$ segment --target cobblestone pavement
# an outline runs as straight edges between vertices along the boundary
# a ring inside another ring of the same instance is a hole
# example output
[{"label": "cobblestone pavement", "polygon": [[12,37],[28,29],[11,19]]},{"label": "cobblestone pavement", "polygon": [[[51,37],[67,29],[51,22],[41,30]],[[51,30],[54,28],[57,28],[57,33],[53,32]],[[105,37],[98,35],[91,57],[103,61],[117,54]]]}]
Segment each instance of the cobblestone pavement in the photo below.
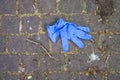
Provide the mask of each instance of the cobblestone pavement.
[{"label": "cobblestone pavement", "polygon": [[[0,80],[120,80],[120,0],[0,0]],[[69,42],[70,46],[70,52],[64,53],[61,48],[61,40],[59,39],[55,45],[50,40],[47,35],[46,28],[47,23],[51,25],[60,17],[66,20],[66,21],[70,21],[75,23],[81,25],[89,26],[91,30],[91,35],[93,36],[94,42],[85,41],[85,49],[80,49],[75,45],[71,42]],[[97,56],[98,55],[100,59],[93,62],[89,62],[89,55],[94,52]],[[48,54],[52,55],[55,59],[55,61],[52,57],[48,56]]]}]

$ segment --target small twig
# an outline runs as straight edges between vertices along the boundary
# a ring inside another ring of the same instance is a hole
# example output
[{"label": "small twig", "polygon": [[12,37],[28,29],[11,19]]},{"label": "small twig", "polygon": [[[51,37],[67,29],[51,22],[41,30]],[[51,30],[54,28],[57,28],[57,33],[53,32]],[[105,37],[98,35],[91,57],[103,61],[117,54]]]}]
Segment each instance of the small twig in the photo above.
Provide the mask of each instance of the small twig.
[{"label": "small twig", "polygon": [[49,57],[55,60],[59,60],[51,55],[50,54],[45,47],[41,44],[29,39],[26,40],[40,46],[45,52]]},{"label": "small twig", "polygon": [[106,65],[110,57],[110,55],[108,55],[105,61],[105,63]]}]

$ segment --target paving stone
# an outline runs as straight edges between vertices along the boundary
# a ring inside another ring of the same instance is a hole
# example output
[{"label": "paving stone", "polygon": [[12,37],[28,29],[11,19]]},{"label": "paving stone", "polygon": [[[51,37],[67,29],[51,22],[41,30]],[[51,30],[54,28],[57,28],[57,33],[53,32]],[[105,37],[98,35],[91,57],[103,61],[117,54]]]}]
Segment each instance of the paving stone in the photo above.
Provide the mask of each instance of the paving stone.
[{"label": "paving stone", "polygon": [[[60,51],[63,51],[61,40],[61,39],[60,37],[56,43],[52,43],[52,52],[54,53],[58,53],[58,54],[62,52]],[[69,52],[74,51],[76,46],[76,45],[69,40],[68,44],[69,42]]]},{"label": "paving stone", "polygon": [[46,0],[48,1],[44,0],[38,0],[39,4],[39,12],[45,13],[56,12],[56,0]]},{"label": "paving stone", "polygon": [[89,16],[89,21],[90,19],[89,24],[90,28],[92,32],[103,31],[105,30],[105,24],[103,24],[103,23],[99,21],[100,17],[100,16],[95,15],[91,14]]},{"label": "paving stone", "polygon": [[108,20],[109,20],[109,24],[108,27],[109,25],[109,30],[113,32],[120,31],[120,26],[119,28],[120,22],[120,13],[119,15],[120,11],[120,1],[118,0],[113,0],[113,5],[114,3],[113,8],[114,6],[114,11],[112,15],[110,16]]},{"label": "paving stone", "polygon": [[24,66],[25,70],[25,72],[34,72],[34,71],[38,70],[38,57],[37,56],[29,55],[30,56],[26,55],[22,55],[21,58],[21,60]]},{"label": "paving stone", "polygon": [[72,80],[72,78],[70,74],[71,73],[54,73],[49,75],[48,76],[48,80]]},{"label": "paving stone", "polygon": [[22,32],[24,32],[27,33],[25,32],[30,33],[37,33],[38,31],[39,22],[39,18],[36,16],[30,16],[28,17],[23,17],[22,20]]},{"label": "paving stone", "polygon": [[15,34],[19,32],[19,18],[16,16],[3,16],[2,18],[2,22],[1,23],[2,25],[1,28],[2,26],[1,30],[3,34],[8,34],[6,33],[10,34],[9,33]]},{"label": "paving stone", "polygon": [[120,61],[119,63],[120,57],[119,58],[120,54],[112,54],[110,57],[110,67],[111,69],[116,71],[120,71]]},{"label": "paving stone", "polygon": [[12,0],[0,0],[0,14],[15,14],[15,6],[16,0],[10,1]]},{"label": "paving stone", "polygon": [[19,76],[17,75],[12,75],[5,73],[0,73],[0,80],[18,80],[19,78]]},{"label": "paving stone", "polygon": [[120,44],[119,46],[120,42],[120,38],[119,35],[104,35],[103,34],[102,39],[103,48],[114,53],[115,52],[119,52],[120,50]]},{"label": "paving stone", "polygon": [[68,13],[71,13],[82,12],[83,8],[83,0],[73,0],[75,1],[71,0],[60,0],[60,11]]},{"label": "paving stone", "polygon": [[95,2],[97,6],[98,10],[96,10],[96,12],[99,16],[100,14],[101,19],[102,17],[102,22],[105,23],[107,19],[107,18],[111,16],[114,10],[113,5],[114,5],[113,0],[96,0]]},{"label": "paving stone", "polygon": [[46,51],[49,51],[49,47],[48,36],[45,34],[42,34],[38,35],[34,35],[29,37],[29,39],[37,43],[39,44],[37,44],[30,42],[27,43],[27,51],[30,53],[43,53],[45,51],[39,46],[43,45],[42,46],[48,50]]},{"label": "paving stone", "polygon": [[113,0],[114,4],[114,8],[115,10],[112,15],[108,18],[109,22],[107,23],[109,23],[108,27],[109,25],[109,30],[114,32],[119,31],[120,31],[120,26],[119,28],[120,22],[120,13],[119,15],[120,11],[120,1],[118,0]]},{"label": "paving stone", "polygon": [[44,17],[43,15],[42,21],[42,25],[43,31],[46,31],[47,29],[47,25],[51,25],[55,24],[58,19],[61,18],[65,19],[64,16],[60,15],[45,15]]},{"label": "paving stone", "polygon": [[23,36],[17,36],[13,35],[15,36],[9,36],[8,43],[8,51],[14,53],[20,53],[25,52],[26,48],[26,38]]},{"label": "paving stone", "polygon": [[46,55],[47,56],[41,55],[40,58],[40,69],[39,67],[40,71],[41,72],[46,72],[50,71],[54,72],[54,71],[58,72],[62,70],[62,68],[64,65],[65,64],[64,59],[64,55],[60,54],[53,54],[55,55],[51,55],[54,57],[58,59],[59,60],[54,60],[48,57],[50,56]]},{"label": "paving stone", "polygon": [[94,42],[91,42],[86,40],[82,40],[84,44],[85,45],[83,49],[78,48],[78,52],[84,54],[91,55],[89,54],[93,53],[94,50],[95,53],[99,53],[98,46],[99,35],[95,34],[91,34],[92,36],[92,40],[93,38]]},{"label": "paving stone", "polygon": [[108,77],[109,80],[120,80],[120,74],[109,74]]},{"label": "paving stone", "polygon": [[45,73],[34,72],[31,76],[33,77],[29,80],[45,80],[47,76],[46,75]]},{"label": "paving stone", "polygon": [[32,0],[19,0],[19,13],[23,13],[21,14],[26,13],[33,13],[35,9],[34,1]]},{"label": "paving stone", "polygon": [[18,55],[8,55],[4,54],[6,55],[2,54],[0,56],[0,72],[14,71],[18,71]]},{"label": "paving stone", "polygon": [[[120,42],[120,35],[111,35],[113,36],[109,36],[109,42],[111,46],[110,47],[111,49],[110,50],[118,52],[120,52],[120,44],[119,46]],[[112,38],[111,39],[111,37],[112,37]]]},{"label": "paving stone", "polygon": [[6,37],[5,36],[1,36],[0,34],[0,52],[4,52],[6,48]]},{"label": "paving stone", "polygon": [[52,43],[52,52],[55,53],[61,53],[62,48],[61,41],[59,38],[58,41],[56,43]]},{"label": "paving stone", "polygon": [[88,57],[84,54],[69,54],[68,56],[70,64],[68,64],[68,71],[76,72],[83,71],[84,71],[88,68],[89,64],[87,63]]},{"label": "paving stone", "polygon": [[[61,53],[61,51],[63,51],[61,40],[62,39],[57,39],[59,40],[55,43],[52,43],[52,52],[55,53]],[[70,41],[69,42],[69,51],[74,51],[76,46]]]},{"label": "paving stone", "polygon": [[70,17],[70,22],[74,22],[76,24],[80,26],[87,26],[87,20],[88,22],[87,16],[81,15],[74,15]]},{"label": "paving stone", "polygon": [[94,14],[96,6],[94,0],[86,0],[86,10],[88,14],[92,14],[90,13]]},{"label": "paving stone", "polygon": [[75,51],[76,46],[70,39],[69,44],[69,51],[72,52],[70,51]]},{"label": "paving stone", "polygon": [[82,75],[74,75],[72,79],[70,80],[103,80],[102,77],[103,76],[97,75],[93,76],[95,75],[88,76]]}]

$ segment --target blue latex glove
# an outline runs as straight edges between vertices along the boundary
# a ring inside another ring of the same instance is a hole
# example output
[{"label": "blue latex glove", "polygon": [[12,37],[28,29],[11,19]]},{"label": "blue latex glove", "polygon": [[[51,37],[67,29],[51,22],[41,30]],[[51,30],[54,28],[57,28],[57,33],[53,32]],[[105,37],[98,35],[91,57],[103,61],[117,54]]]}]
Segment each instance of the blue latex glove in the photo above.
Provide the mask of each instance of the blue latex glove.
[{"label": "blue latex glove", "polygon": [[60,18],[54,25],[50,26],[48,25],[47,29],[48,33],[49,36],[52,41],[52,42],[56,43],[57,40],[60,35],[62,42],[62,47],[65,52],[68,52],[69,51],[69,47],[68,40],[70,40],[74,42],[79,48],[84,48],[84,44],[83,43],[80,39],[91,40],[92,38],[92,36],[88,34],[90,31],[89,27],[82,26],[78,26],[75,24],[70,22],[66,22],[62,19]]}]

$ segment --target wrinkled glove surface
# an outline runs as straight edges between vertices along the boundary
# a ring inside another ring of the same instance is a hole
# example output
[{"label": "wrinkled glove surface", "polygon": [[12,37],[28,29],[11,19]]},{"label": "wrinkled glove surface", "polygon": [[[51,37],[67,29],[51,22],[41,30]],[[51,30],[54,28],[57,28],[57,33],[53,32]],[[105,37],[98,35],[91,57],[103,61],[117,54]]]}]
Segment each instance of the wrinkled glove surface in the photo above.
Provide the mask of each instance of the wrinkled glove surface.
[{"label": "wrinkled glove surface", "polygon": [[93,37],[89,34],[88,34],[90,31],[89,27],[81,26],[77,26],[76,24],[69,22],[67,22],[60,18],[54,25],[50,26],[48,25],[47,27],[48,35],[54,44],[55,43],[56,43],[59,37],[61,37],[62,45],[63,50],[66,52],[70,51],[69,50],[69,45],[68,40],[74,41],[72,42],[74,43],[80,48],[84,48],[84,43],[80,40],[82,39],[87,40],[91,40],[92,38]]}]

